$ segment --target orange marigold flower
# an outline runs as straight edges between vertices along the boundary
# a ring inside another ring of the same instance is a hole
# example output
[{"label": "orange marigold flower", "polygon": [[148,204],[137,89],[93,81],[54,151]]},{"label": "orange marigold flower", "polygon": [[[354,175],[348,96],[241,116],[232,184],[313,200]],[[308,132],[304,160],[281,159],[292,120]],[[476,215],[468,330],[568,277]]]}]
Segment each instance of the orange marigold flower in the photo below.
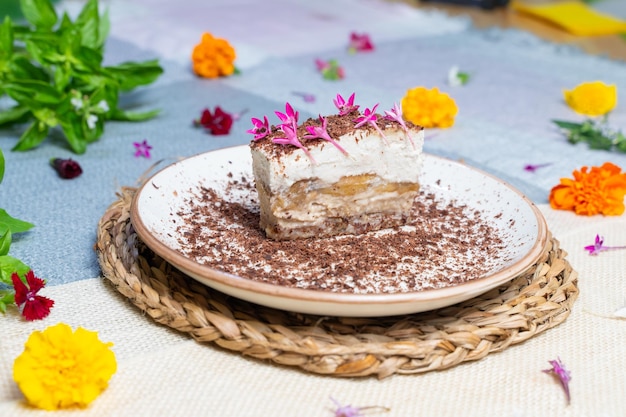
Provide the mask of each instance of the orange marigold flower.
[{"label": "orange marigold flower", "polygon": [[551,207],[555,209],[568,210],[573,210],[576,214],[589,216],[598,214],[609,215],[622,215],[625,209],[624,200],[626,193],[626,173],[621,173],[621,168],[609,162],[605,162],[602,166],[589,168],[585,166],[573,172],[574,179],[562,178],[559,185],[552,188],[549,197]]},{"label": "orange marigold flower", "polygon": [[209,33],[203,33],[201,42],[194,47],[192,54],[193,71],[199,76],[207,78],[216,78],[222,76],[227,76],[233,74],[235,70],[234,62],[236,54],[234,49],[227,40],[215,37]]},{"label": "orange marigold flower", "polygon": [[601,116],[606,114],[613,110],[617,104],[617,89],[615,85],[607,85],[600,81],[582,83],[571,90],[564,90],[564,98],[569,107],[578,113],[589,116]]},{"label": "orange marigold flower", "polygon": [[458,108],[454,100],[448,94],[441,92],[435,87],[429,90],[424,87],[416,87],[407,91],[401,102],[403,115],[405,119],[417,125],[425,127],[434,127],[445,128],[453,126],[455,117],[458,112]]}]

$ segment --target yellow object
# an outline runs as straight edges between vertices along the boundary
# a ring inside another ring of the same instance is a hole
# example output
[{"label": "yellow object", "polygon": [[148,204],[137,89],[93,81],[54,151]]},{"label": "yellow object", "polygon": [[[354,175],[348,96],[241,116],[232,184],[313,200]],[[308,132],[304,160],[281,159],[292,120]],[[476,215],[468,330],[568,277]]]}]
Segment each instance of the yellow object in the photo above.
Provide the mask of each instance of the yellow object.
[{"label": "yellow object", "polygon": [[540,18],[552,23],[573,34],[583,36],[606,35],[626,33],[626,22],[598,12],[582,3],[577,1],[569,1],[539,5],[526,5],[515,1],[511,3],[512,9]]},{"label": "yellow object", "polygon": [[417,87],[408,90],[401,103],[404,119],[416,124],[427,128],[434,127],[445,128],[453,126],[455,117],[458,112],[458,108],[454,100],[448,94],[441,92],[435,87],[429,90],[424,87]]},{"label": "yellow object", "polygon": [[213,37],[210,33],[204,33],[201,38],[201,42],[194,47],[192,54],[192,63],[194,72],[201,77],[210,78],[216,78],[222,76],[227,76],[233,74],[235,70],[234,63],[236,56],[235,50],[227,40]]},{"label": "yellow object", "polygon": [[607,85],[600,81],[595,81],[580,84],[571,90],[564,90],[564,98],[566,102],[572,109],[578,113],[589,116],[602,116],[614,109],[617,103],[617,87],[614,85]]},{"label": "yellow object", "polygon": [[23,353],[14,361],[13,377],[29,404],[35,407],[47,410],[54,410],[75,407],[84,408],[107,388],[109,379],[116,372],[117,366],[114,354],[110,349],[112,343],[104,343],[99,340],[97,333],[79,327],[75,332],[66,324],[61,323],[47,328],[43,331],[35,331],[28,337]]}]

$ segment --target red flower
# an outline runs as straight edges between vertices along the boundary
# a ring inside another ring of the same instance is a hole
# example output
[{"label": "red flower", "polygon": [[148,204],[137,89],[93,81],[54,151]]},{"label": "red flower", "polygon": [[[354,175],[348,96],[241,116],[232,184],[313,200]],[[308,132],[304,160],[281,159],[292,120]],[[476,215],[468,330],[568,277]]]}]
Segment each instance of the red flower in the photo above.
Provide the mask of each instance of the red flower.
[{"label": "red flower", "polygon": [[15,303],[22,309],[22,313],[26,320],[31,321],[42,319],[48,316],[53,305],[54,301],[46,297],[37,295],[38,291],[42,289],[45,285],[44,280],[36,277],[31,269],[26,275],[27,287],[16,272],[12,274],[12,280],[15,291]]},{"label": "red flower", "polygon": [[218,106],[216,106],[213,114],[208,108],[204,110],[199,121],[197,120],[194,122],[197,126],[201,126],[214,135],[228,135],[234,121],[232,115],[224,111]]},{"label": "red flower", "polygon": [[49,161],[53,167],[57,172],[61,178],[68,179],[72,179],[77,177],[82,174],[82,169],[78,162],[71,159],[54,158]]}]

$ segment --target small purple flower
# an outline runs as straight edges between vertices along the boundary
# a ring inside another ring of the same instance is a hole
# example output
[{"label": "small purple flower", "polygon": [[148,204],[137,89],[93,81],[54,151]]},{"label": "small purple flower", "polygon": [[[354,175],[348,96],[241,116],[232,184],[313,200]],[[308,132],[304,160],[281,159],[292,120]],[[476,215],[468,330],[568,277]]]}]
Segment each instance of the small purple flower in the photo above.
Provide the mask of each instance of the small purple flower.
[{"label": "small purple flower", "polygon": [[350,113],[356,110],[361,106],[357,105],[354,105],[355,93],[352,93],[347,102],[344,99],[340,94],[337,94],[336,99],[332,100],[339,111],[339,115],[342,116]]},{"label": "small purple flower", "polygon": [[303,92],[297,92],[296,91],[292,92],[293,95],[300,96],[303,100],[304,102],[309,103],[314,103],[316,100],[316,98],[314,94]]},{"label": "small purple flower", "polygon": [[64,179],[72,179],[77,177],[82,174],[82,169],[78,162],[71,159],[53,158],[50,161],[51,166],[55,169],[59,176]]},{"label": "small purple flower", "polygon": [[415,144],[412,137],[411,138],[410,132],[403,118],[402,111],[401,107],[395,102],[392,110],[385,111],[386,118],[390,120],[396,121],[404,130],[407,137],[411,143],[414,149],[415,148]]},{"label": "small purple flower", "polygon": [[528,164],[524,166],[524,170],[528,172],[532,172],[533,173],[537,171],[538,169],[546,167],[552,165],[552,163],[545,163],[541,164]]},{"label": "small purple flower", "polygon": [[136,150],[134,156],[137,157],[141,157],[150,158],[150,150],[153,148],[148,143],[146,139],[145,139],[141,142],[134,142],[133,144]]},{"label": "small purple flower", "polygon": [[552,369],[543,370],[543,372],[554,375],[559,381],[563,388],[564,389],[567,401],[569,405],[571,400],[570,396],[569,383],[571,379],[570,371],[566,370],[559,357],[555,360],[551,360],[548,362],[552,365]]},{"label": "small purple flower", "polygon": [[329,134],[327,130],[327,119],[319,115],[321,126],[307,126],[306,130],[310,133],[302,137],[305,139],[313,139],[318,138],[323,139],[331,143],[339,150],[345,155],[348,156],[348,152],[336,142]]},{"label": "small purple flower", "polygon": [[233,122],[238,121],[244,114],[248,112],[248,109],[245,109],[239,112],[235,113],[234,113],[231,115]]},{"label": "small purple flower", "polygon": [[350,405],[346,405],[342,406],[338,401],[331,397],[331,399],[336,406],[337,407],[334,411],[334,417],[363,417],[363,410],[370,410],[374,409],[378,410],[382,412],[386,412],[390,410],[389,408],[380,406],[376,406],[356,407]]},{"label": "small purple flower", "polygon": [[254,140],[259,140],[265,137],[270,133],[270,129],[269,122],[267,116],[265,116],[263,121],[257,118],[251,118],[254,127],[246,132],[254,135]]},{"label": "small purple flower", "polygon": [[596,234],[595,240],[593,245],[588,245],[583,248],[588,251],[590,255],[597,255],[601,252],[604,251],[622,249],[626,249],[626,246],[604,246],[604,238]]},{"label": "small purple flower", "polygon": [[363,115],[354,120],[355,124],[354,128],[358,128],[366,124],[368,124],[375,128],[381,136],[386,144],[388,144],[387,138],[377,124],[377,119],[376,110],[379,104],[376,104],[372,109],[366,108]]},{"label": "small purple flower", "polygon": [[290,145],[295,146],[303,150],[312,163],[316,164],[315,160],[308,150],[300,141],[297,136],[296,130],[288,125],[286,124],[281,126],[281,131],[287,136],[283,138],[279,137],[273,138],[271,142],[283,145]]}]

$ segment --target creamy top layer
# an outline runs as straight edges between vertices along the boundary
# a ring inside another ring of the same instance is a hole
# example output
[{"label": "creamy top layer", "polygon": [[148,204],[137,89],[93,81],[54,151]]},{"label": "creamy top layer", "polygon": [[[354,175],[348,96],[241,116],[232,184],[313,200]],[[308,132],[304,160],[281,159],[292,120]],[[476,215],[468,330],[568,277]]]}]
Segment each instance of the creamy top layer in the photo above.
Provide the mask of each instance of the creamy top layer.
[{"label": "creamy top layer", "polygon": [[255,176],[266,183],[272,191],[287,189],[296,182],[316,178],[330,185],[345,176],[365,174],[374,174],[386,182],[417,182],[419,177],[422,165],[422,151],[424,136],[423,129],[410,125],[410,140],[404,129],[398,123],[379,119],[378,126],[385,135],[385,139],[371,126],[353,129],[338,137],[334,136],[329,128],[329,133],[347,153],[347,156],[330,142],[321,139],[301,140],[313,158],[309,158],[303,150],[291,145],[281,145],[273,143],[252,143],[251,147]]}]

